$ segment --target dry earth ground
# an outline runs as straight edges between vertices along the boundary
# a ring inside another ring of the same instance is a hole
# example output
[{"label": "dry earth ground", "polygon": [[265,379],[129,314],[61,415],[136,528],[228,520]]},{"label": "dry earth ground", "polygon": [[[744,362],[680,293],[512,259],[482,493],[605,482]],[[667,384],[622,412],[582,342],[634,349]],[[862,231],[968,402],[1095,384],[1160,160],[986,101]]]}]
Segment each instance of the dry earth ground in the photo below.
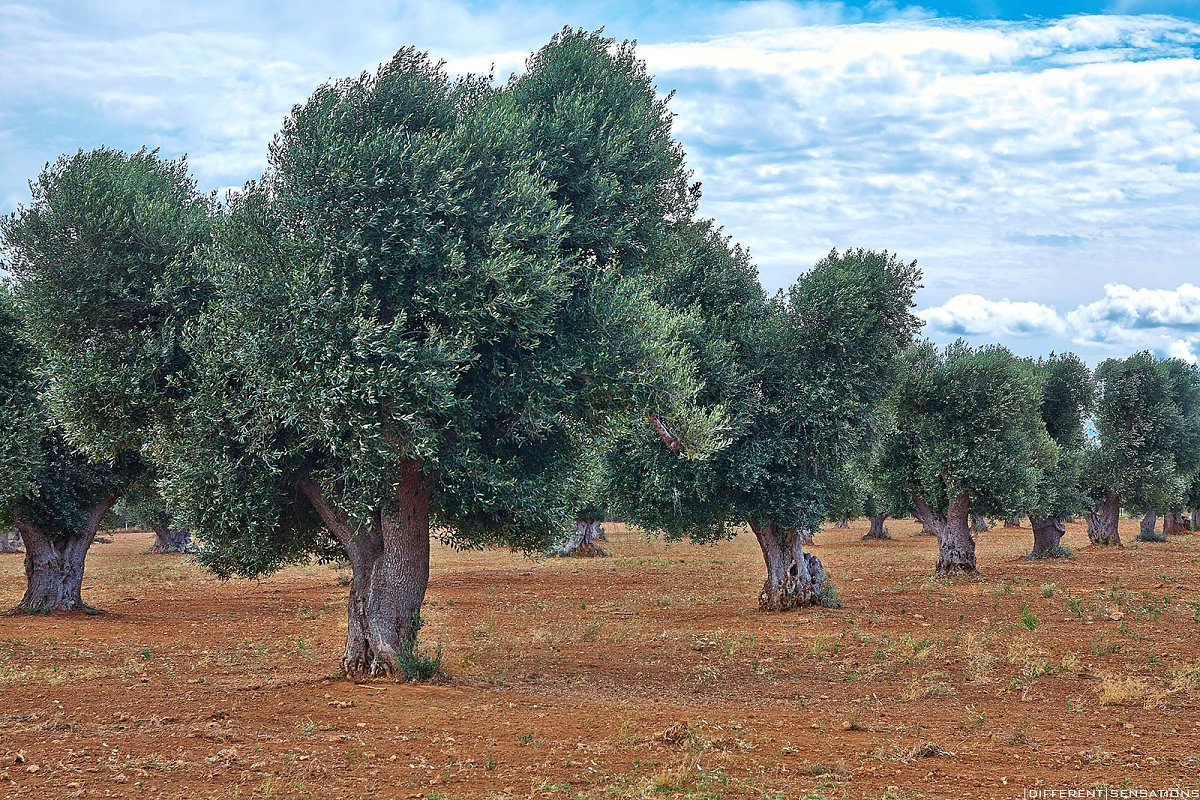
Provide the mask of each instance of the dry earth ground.
[{"label": "dry earth ground", "polygon": [[[892,542],[862,542],[865,523],[820,533],[815,548],[839,586],[844,607],[766,616],[754,608],[762,564],[750,535],[713,547],[647,542],[615,525],[608,559],[532,561],[506,552],[436,551],[423,641],[442,650],[447,679],[439,685],[354,684],[333,677],[342,644],[345,589],[332,566],[295,567],[265,582],[219,582],[180,556],[147,556],[148,534],[119,533],[90,556],[84,598],[106,611],[102,616],[0,617],[0,794],[7,797],[790,798],[1019,798],[1024,788],[1200,787],[1200,535],[1181,536],[1166,544],[1132,544],[1137,523],[1123,520],[1124,550],[1089,548],[1081,525],[1071,525],[1065,541],[1079,556],[1071,562],[1026,562],[1030,530],[998,530],[979,536],[981,581],[931,580],[936,545],[910,522],[891,522]],[[15,605],[23,584],[20,556],[0,556],[0,598]]]}]

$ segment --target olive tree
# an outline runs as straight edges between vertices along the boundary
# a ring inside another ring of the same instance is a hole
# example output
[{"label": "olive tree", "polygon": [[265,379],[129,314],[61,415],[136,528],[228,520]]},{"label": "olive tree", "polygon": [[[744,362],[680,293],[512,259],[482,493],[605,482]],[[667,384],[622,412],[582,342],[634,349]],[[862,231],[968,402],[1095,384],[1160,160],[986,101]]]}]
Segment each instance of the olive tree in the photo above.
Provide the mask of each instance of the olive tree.
[{"label": "olive tree", "polygon": [[190,331],[189,395],[176,426],[151,448],[167,474],[170,503],[206,543],[198,558],[219,575],[259,576],[314,554],[347,558],[352,570],[343,670],[352,677],[422,674],[428,667],[415,647],[429,574],[431,527],[443,541],[462,548],[497,543],[539,553],[548,549],[575,518],[579,493],[570,480],[582,451],[613,425],[643,408],[681,439],[681,453],[695,456],[721,421],[691,404],[698,391],[686,353],[675,342],[685,321],[615,269],[602,269],[564,243],[570,216],[530,156],[529,119],[508,91],[476,77],[454,82],[422,53],[404,48],[376,72],[323,85],[291,113],[271,145],[264,178],[233,196],[206,263],[214,297]]},{"label": "olive tree", "polygon": [[1038,372],[1003,347],[993,345],[975,349],[960,341],[940,351],[928,341],[915,346],[907,354],[894,391],[898,433],[890,439],[882,463],[883,476],[893,492],[910,497],[919,520],[935,530],[939,545],[937,576],[976,573],[975,543],[969,522],[972,512],[1007,518],[1030,507],[1044,469],[1055,464],[1055,446],[1046,433],[1040,414],[1041,388]]},{"label": "olive tree", "polygon": [[1095,373],[1097,392],[1095,423],[1098,440],[1089,452],[1088,477],[1096,503],[1088,512],[1088,534],[1093,545],[1120,545],[1118,526],[1121,505],[1153,511],[1178,507],[1200,463],[1200,378],[1195,367],[1176,359],[1158,359],[1146,350],[1124,359],[1110,359],[1100,364]]},{"label": "olive tree", "polygon": [[1095,400],[1091,372],[1079,357],[1071,353],[1051,355],[1036,362],[1036,368],[1042,377],[1041,417],[1047,433],[1059,450],[1056,464],[1044,471],[1035,489],[1033,503],[1028,510],[1033,538],[1032,558],[1052,558],[1070,554],[1059,543],[1065,531],[1064,520],[1078,513],[1088,502],[1081,483],[1087,446],[1086,423],[1093,413]]},{"label": "olive tree", "polygon": [[16,610],[28,613],[89,610],[81,595],[86,556],[102,520],[140,465],[127,455],[114,464],[93,463],[70,447],[59,429],[52,425],[39,398],[38,355],[27,341],[7,287],[0,285],[0,473],[6,477],[0,484],[0,529],[14,528],[24,542],[26,587]]},{"label": "olive tree", "polygon": [[140,453],[146,427],[160,415],[157,406],[173,393],[173,379],[186,364],[180,338],[183,323],[203,301],[205,289],[192,278],[192,256],[207,240],[213,209],[212,198],[199,196],[182,160],[169,161],[146,149],[130,154],[103,148],[62,157],[45,167],[31,185],[31,200],[0,221],[6,266],[13,280],[12,313],[18,314],[34,365],[23,368],[36,376],[36,423],[44,456],[41,494],[22,503],[18,527],[25,541],[30,582],[24,607],[52,610],[78,607],[84,557],[102,517],[132,481],[146,478],[146,465]]},{"label": "olive tree", "polygon": [[697,221],[678,239],[677,248],[658,278],[657,295],[689,310],[701,321],[689,340],[704,377],[703,404],[726,409],[728,446],[705,459],[679,460],[647,438],[625,440],[614,452],[614,489],[624,516],[652,531],[704,542],[731,536],[748,523],[762,550],[767,575],[759,598],[761,609],[776,611],[819,603],[826,580],[818,558],[803,551],[804,535],[827,517],[841,487],[841,470],[868,432],[875,409],[890,389],[898,356],[920,324],[910,311],[919,276],[915,263],[905,263],[891,254],[863,250],[833,251],[773,301],[764,298],[748,255],[707,224]]}]

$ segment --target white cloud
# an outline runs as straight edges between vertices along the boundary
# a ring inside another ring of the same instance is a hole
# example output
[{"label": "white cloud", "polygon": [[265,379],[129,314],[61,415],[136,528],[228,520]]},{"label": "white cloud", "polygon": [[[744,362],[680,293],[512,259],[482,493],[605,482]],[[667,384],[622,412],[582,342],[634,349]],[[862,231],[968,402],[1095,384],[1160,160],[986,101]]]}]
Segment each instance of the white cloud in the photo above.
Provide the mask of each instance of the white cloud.
[{"label": "white cloud", "polygon": [[1200,345],[1200,287],[1185,283],[1174,289],[1133,288],[1122,284],[1107,284],[1101,299],[1078,306],[1064,313],[1052,306],[1029,301],[991,300],[976,294],[957,295],[941,305],[917,312],[927,323],[926,332],[938,342],[960,337],[978,341],[997,341],[1008,344],[1015,338],[1035,341],[1066,340],[1086,354],[1095,357],[1120,356],[1144,349],[1196,363],[1196,350]]}]

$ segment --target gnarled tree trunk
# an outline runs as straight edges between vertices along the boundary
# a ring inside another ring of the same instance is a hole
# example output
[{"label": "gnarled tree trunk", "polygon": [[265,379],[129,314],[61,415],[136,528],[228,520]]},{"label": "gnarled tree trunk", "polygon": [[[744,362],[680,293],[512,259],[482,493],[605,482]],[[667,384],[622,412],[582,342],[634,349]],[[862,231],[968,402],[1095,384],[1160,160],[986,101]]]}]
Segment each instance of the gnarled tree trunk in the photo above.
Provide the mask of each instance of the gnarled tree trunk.
[{"label": "gnarled tree trunk", "polygon": [[1088,510],[1087,515],[1087,530],[1090,542],[1094,545],[1107,546],[1121,546],[1121,542],[1118,528],[1120,507],[1120,496],[1114,493],[1110,493],[1103,503]]},{"label": "gnarled tree trunk", "polygon": [[868,532],[862,537],[865,539],[889,539],[891,538],[887,533],[884,526],[885,521],[888,515],[886,514],[877,514],[870,517],[871,526]]},{"label": "gnarled tree trunk", "polygon": [[1003,523],[1004,528],[1021,528],[1021,519],[1018,517],[1013,517],[1011,518],[1006,518]]},{"label": "gnarled tree trunk", "polygon": [[1151,511],[1145,513],[1139,524],[1139,538],[1148,537],[1153,537],[1156,531],[1157,523],[1157,517],[1156,513]]},{"label": "gnarled tree trunk", "polygon": [[158,526],[154,528],[155,542],[147,552],[154,554],[167,554],[190,553],[195,551],[191,538],[190,530],[172,530],[165,526]]},{"label": "gnarled tree trunk", "polygon": [[1190,513],[1190,528],[1192,532],[1200,531],[1200,509],[1192,509]]},{"label": "gnarled tree trunk", "polygon": [[1034,558],[1051,558],[1063,555],[1063,551],[1060,546],[1060,541],[1065,532],[1065,526],[1059,518],[1052,516],[1039,517],[1031,515],[1030,520],[1033,533],[1033,548],[1031,554]]},{"label": "gnarled tree trunk", "polygon": [[351,679],[379,677],[419,677],[415,670],[418,659],[416,647],[420,624],[420,612],[429,578],[430,539],[429,532],[430,488],[419,461],[410,460],[404,466],[391,503],[367,526],[352,525],[345,516],[330,505],[319,486],[306,480],[300,487],[325,524],[345,549],[352,572],[348,609],[348,633],[342,663],[343,672]]},{"label": "gnarled tree trunk", "polygon": [[991,529],[985,516],[981,514],[970,514],[970,527],[973,532],[986,532]]},{"label": "gnarled tree trunk", "polygon": [[835,523],[834,527],[839,528],[845,529],[850,527],[850,523],[848,518],[842,518]]},{"label": "gnarled tree trunk", "polygon": [[596,543],[605,538],[601,519],[581,519],[576,521],[574,533],[556,551],[557,555],[567,557],[571,556],[580,557],[604,557],[609,554]]},{"label": "gnarled tree trunk", "polygon": [[19,553],[23,543],[19,532],[14,529],[9,531],[0,531],[0,553]]},{"label": "gnarled tree trunk", "polygon": [[19,518],[16,524],[25,544],[25,569],[27,584],[25,594],[15,609],[20,612],[36,614],[64,611],[91,610],[82,600],[82,584],[87,552],[94,541],[101,520],[116,501],[115,495],[105,498],[92,508],[82,527],[65,537],[55,537],[35,523]]},{"label": "gnarled tree trunk", "polygon": [[944,515],[933,509],[921,498],[913,498],[918,518],[935,530],[939,544],[939,557],[935,575],[942,577],[959,574],[977,575],[975,548],[975,543],[970,530],[969,496],[965,491],[951,501]]},{"label": "gnarled tree trunk", "polygon": [[767,611],[783,611],[818,604],[825,586],[825,574],[820,559],[813,555],[803,552],[803,532],[778,526],[771,519],[759,519],[750,521],[750,526],[760,544],[767,570],[767,576],[760,594],[760,609]]},{"label": "gnarled tree trunk", "polygon": [[1164,535],[1176,535],[1188,532],[1188,526],[1183,514],[1179,512],[1168,512],[1165,516],[1163,530]]}]

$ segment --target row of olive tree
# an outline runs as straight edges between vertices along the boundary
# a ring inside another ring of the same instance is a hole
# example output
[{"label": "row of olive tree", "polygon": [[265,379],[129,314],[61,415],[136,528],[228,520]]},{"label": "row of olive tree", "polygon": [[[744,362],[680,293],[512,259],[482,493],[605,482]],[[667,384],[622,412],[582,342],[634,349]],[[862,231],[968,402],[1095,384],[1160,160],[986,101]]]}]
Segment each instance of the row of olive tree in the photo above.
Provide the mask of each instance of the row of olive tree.
[{"label": "row of olive tree", "polygon": [[346,558],[353,569],[343,670],[354,677],[421,673],[416,641],[429,573],[430,531],[459,548],[495,543],[544,552],[599,493],[649,529],[706,540],[750,522],[769,568],[762,605],[779,609],[817,600],[824,576],[797,536],[823,518],[855,441],[871,434],[875,411],[918,324],[910,312],[918,271],[885,253],[834,253],[777,298],[765,298],[747,254],[695,213],[699,195],[671,133],[671,115],[630,45],[567,29],[529,60],[525,73],[498,87],[487,76],[453,80],[425,55],[406,48],[373,73],[326,84],[293,110],[270,146],[267,172],[221,205],[198,191],[183,162],[101,149],[60,158],[37,177],[31,202],[4,220],[2,230],[12,286],[2,294],[0,343],[11,350],[0,365],[0,468],[9,478],[0,497],[0,515],[14,519],[27,542],[25,610],[79,609],[84,557],[105,512],[124,494],[156,507],[158,498],[204,542],[198,560],[220,576],[260,576],[311,557]]},{"label": "row of olive tree", "polygon": [[1032,558],[1056,557],[1070,554],[1060,543],[1066,520],[1087,514],[1089,540],[1096,545],[1120,545],[1117,522],[1122,503],[1138,511],[1164,510],[1182,520],[1182,510],[1191,507],[1200,473],[1200,371],[1177,359],[1160,359],[1147,352],[1103,362],[1094,375],[1076,355],[1067,353],[1037,360],[1020,359],[999,345],[973,349],[960,342],[940,352],[927,342],[911,349],[883,416],[889,421],[877,447],[860,456],[869,466],[856,470],[858,489],[848,493],[857,508],[872,514],[871,537],[882,538],[882,521],[887,515],[911,513],[939,538],[938,575],[976,572],[972,514],[983,514],[1008,520],[1028,515],[1033,533]]}]

